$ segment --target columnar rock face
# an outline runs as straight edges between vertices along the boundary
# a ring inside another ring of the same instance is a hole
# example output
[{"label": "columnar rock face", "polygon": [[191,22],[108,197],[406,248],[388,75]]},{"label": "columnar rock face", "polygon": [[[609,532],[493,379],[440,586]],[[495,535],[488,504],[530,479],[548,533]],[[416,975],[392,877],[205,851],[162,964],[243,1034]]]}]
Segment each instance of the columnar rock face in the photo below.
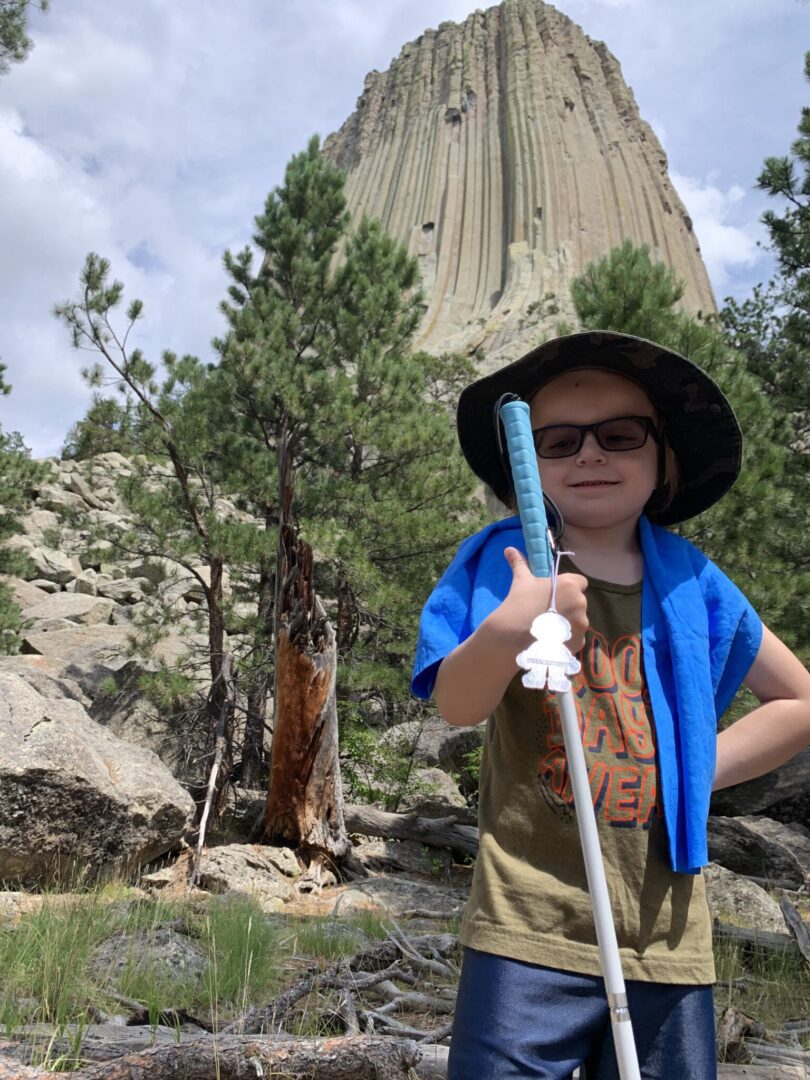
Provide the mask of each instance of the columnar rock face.
[{"label": "columnar rock face", "polygon": [[482,349],[486,369],[497,367],[543,337],[561,316],[572,318],[569,283],[586,265],[626,239],[647,245],[686,282],[684,304],[688,310],[715,310],[715,302],[688,214],[668,179],[666,155],[651,128],[642,119],[618,63],[603,44],[589,39],[573,21],[540,0],[508,0],[500,5],[472,15],[462,24],[444,23],[404,47],[387,72],[369,74],[355,113],[324,143],[327,156],[348,173],[347,192],[351,214],[375,216],[419,258],[428,305],[420,343],[432,351]]}]

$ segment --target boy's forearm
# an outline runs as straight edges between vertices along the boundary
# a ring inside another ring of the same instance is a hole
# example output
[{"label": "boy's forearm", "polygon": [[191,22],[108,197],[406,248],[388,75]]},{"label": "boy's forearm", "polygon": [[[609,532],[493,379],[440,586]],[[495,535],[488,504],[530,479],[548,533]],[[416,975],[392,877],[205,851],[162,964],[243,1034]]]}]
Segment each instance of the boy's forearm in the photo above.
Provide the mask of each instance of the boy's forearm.
[{"label": "boy's forearm", "polygon": [[530,632],[515,636],[501,632],[491,615],[478,628],[475,632],[444,659],[439,667],[434,688],[434,699],[443,718],[453,726],[473,726],[487,719],[496,708],[512,678],[518,670],[516,655],[532,642]]},{"label": "boy's forearm", "polygon": [[717,760],[714,783],[715,790],[741,783],[767,773],[788,761],[810,744],[810,708],[804,700],[773,700],[760,706],[720,733],[717,740]]},{"label": "boy's forearm", "polygon": [[762,640],[757,656],[744,680],[747,687],[762,704],[718,735],[714,790],[726,787],[763,775],[789,760],[810,744],[810,676],[795,656],[767,627],[763,627]]}]

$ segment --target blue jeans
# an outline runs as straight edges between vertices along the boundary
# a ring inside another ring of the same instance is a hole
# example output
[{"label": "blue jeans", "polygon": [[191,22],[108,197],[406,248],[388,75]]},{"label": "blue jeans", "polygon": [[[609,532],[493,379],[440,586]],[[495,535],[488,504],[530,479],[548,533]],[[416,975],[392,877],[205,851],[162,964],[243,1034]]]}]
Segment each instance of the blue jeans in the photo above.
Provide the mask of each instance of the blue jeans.
[{"label": "blue jeans", "polygon": [[[603,978],[560,971],[465,948],[449,1059],[448,1080],[570,1080],[575,1067],[584,1065],[587,1080],[619,1080]],[[712,987],[659,984],[628,980],[626,986],[642,1080],[715,1080],[717,1075],[712,996]]]}]

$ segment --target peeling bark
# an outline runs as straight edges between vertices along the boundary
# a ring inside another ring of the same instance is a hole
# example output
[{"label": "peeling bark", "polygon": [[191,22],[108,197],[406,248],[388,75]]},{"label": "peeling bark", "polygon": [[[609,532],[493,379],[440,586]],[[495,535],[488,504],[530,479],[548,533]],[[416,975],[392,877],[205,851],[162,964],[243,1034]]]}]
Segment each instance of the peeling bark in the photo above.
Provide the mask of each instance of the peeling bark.
[{"label": "peeling bark", "polygon": [[[343,817],[343,795],[339,762],[336,696],[336,638],[314,589],[312,549],[298,538],[291,511],[293,484],[289,436],[283,424],[279,447],[280,504],[282,509],[277,568],[275,694],[275,713],[269,790],[263,820],[263,833],[267,840],[292,846],[319,858],[319,874],[324,860],[338,863],[349,857],[350,845]],[[307,883],[317,889],[317,873]]]}]

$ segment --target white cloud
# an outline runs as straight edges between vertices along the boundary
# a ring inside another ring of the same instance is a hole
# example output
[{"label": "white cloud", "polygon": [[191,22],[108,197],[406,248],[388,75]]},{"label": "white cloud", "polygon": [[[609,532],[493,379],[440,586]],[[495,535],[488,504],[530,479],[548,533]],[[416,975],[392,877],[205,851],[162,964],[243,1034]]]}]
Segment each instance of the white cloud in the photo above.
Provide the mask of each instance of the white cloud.
[{"label": "white cloud", "polygon": [[709,275],[716,293],[719,297],[724,295],[734,271],[741,268],[750,268],[763,258],[763,250],[757,245],[764,238],[764,230],[757,219],[736,223],[732,220],[743,207],[747,192],[741,185],[733,184],[724,190],[717,182],[716,177],[710,176],[703,179],[685,176],[672,172],[671,179],[689,211]]}]

